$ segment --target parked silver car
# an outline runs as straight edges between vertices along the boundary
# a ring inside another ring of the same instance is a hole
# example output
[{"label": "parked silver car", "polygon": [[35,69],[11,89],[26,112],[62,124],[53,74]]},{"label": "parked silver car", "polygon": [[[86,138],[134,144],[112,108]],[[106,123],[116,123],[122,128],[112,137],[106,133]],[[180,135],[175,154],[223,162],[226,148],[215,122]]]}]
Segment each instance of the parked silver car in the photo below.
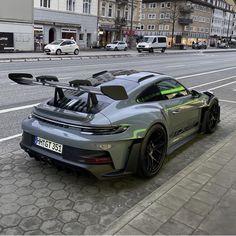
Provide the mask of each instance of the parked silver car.
[{"label": "parked silver car", "polygon": [[89,80],[74,80],[69,83],[59,83],[56,76],[39,76],[34,79],[31,74],[21,74],[17,73],[9,74],[9,78],[17,83],[25,85],[41,85],[55,88],[54,97],[42,103],[34,108],[30,116],[23,121],[22,125],[23,133],[21,146],[32,158],[48,160],[56,164],[67,165],[88,170],[99,178],[113,177],[133,173],[137,173],[145,177],[151,177],[157,174],[163,163],[166,155],[185,143],[198,132],[210,133],[214,132],[220,119],[220,108],[218,99],[211,92],[204,92],[190,91],[179,82],[170,76],[153,72],[140,72],[133,70],[119,70],[115,71],[103,71],[93,75]]}]

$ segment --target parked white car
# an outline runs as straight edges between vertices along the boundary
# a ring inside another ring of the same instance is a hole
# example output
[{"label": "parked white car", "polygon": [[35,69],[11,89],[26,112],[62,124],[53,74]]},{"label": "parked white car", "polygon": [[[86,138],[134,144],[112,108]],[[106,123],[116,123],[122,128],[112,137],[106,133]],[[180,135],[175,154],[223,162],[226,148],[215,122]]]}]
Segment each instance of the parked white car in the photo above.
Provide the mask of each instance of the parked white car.
[{"label": "parked white car", "polygon": [[53,42],[49,44],[44,47],[44,52],[48,54],[54,54],[59,55],[63,53],[67,54],[70,53],[75,53],[73,54],[78,55],[79,53],[79,47],[75,41],[74,40],[66,39],[58,39],[60,40],[53,41]]},{"label": "parked white car", "polygon": [[126,51],[128,47],[127,43],[123,41],[113,41],[113,42],[106,45],[106,50],[113,50],[115,51],[122,50]]}]

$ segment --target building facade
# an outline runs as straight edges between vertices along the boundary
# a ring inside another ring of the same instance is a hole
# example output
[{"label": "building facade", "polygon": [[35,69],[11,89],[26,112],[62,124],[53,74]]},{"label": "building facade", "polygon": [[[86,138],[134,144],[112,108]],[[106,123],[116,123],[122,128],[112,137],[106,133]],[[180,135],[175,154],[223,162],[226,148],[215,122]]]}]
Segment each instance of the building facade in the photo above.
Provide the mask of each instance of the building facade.
[{"label": "building facade", "polygon": [[[213,42],[212,38],[226,37],[231,30],[230,17],[232,17],[232,7],[223,0],[207,0],[203,1],[189,0],[180,0],[176,1],[170,0],[167,1],[163,0],[143,0],[141,20],[141,25],[139,33],[140,36],[145,35],[167,35],[169,46],[176,44],[181,44],[190,45],[194,42],[204,41],[211,44]],[[218,27],[222,27],[219,31]]]},{"label": "building facade", "polygon": [[136,30],[139,26],[140,22],[140,18],[141,0],[99,0],[98,21],[98,26],[99,46],[104,46],[108,43],[114,40],[123,40],[128,42],[132,38],[136,35]]},{"label": "building facade", "polygon": [[42,50],[43,45],[51,42],[57,39],[64,38],[73,38],[79,44],[81,48],[85,48],[90,47],[97,43],[97,24],[98,1],[96,0],[34,0],[34,30],[35,50]]},{"label": "building facade", "polygon": [[0,13],[0,51],[12,50],[19,51],[19,50],[24,51],[28,51],[33,50],[34,41],[33,36],[33,0],[23,0],[19,1],[11,0],[1,0]]}]

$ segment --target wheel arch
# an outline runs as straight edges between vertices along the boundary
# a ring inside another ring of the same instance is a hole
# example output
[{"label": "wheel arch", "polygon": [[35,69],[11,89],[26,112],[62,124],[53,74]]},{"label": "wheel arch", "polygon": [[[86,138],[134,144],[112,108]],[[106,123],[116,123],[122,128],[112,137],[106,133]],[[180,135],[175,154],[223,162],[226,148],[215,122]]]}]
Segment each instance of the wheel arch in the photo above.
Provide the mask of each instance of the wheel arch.
[{"label": "wheel arch", "polygon": [[[208,94],[208,92],[204,92],[205,94],[209,96],[209,101],[208,99],[207,104],[206,106],[202,108],[201,119],[201,124],[200,129],[199,131],[204,133],[206,130],[206,118],[209,112],[209,108],[213,105],[212,104],[216,102],[219,106],[219,99],[213,95],[212,94]],[[218,123],[220,120],[219,118],[219,120]],[[220,110],[220,107],[219,108]]]},{"label": "wheel arch", "polygon": [[136,173],[138,168],[139,157],[142,143],[147,134],[155,125],[159,125],[163,127],[165,131],[167,140],[167,146],[169,141],[168,131],[166,127],[162,122],[159,121],[154,123],[146,130],[144,137],[139,139],[134,140],[130,148],[129,155],[127,159],[127,161],[125,165],[125,172],[129,172]]}]

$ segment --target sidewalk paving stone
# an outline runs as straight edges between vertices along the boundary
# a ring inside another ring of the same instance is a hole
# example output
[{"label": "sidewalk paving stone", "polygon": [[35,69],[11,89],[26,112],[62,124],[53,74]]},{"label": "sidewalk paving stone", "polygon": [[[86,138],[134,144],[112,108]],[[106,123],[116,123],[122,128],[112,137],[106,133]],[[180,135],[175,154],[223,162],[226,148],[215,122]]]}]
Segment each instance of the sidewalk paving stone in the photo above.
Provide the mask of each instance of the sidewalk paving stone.
[{"label": "sidewalk paving stone", "polygon": [[184,208],[181,208],[172,218],[186,225],[191,227],[192,228],[196,229],[199,224],[200,224],[204,217],[196,214],[189,210]]},{"label": "sidewalk paving stone", "polygon": [[[152,193],[109,226],[108,230],[103,234],[138,234],[141,232],[146,235],[161,234],[193,234],[197,235],[202,234],[236,234],[235,218],[236,214],[236,175],[234,169],[236,162],[236,155],[231,153],[236,153],[235,149],[232,148],[235,143],[236,131],[227,138],[213,147],[206,154],[202,155],[199,159],[192,163],[165,184]],[[232,151],[226,152],[224,160],[223,150],[229,150],[230,146]],[[154,225],[155,220],[163,224]],[[152,217],[151,221],[146,215],[146,214]],[[147,221],[146,225],[141,223]],[[124,219],[120,223],[119,222],[120,219]],[[156,231],[153,233],[155,227]]]}]

